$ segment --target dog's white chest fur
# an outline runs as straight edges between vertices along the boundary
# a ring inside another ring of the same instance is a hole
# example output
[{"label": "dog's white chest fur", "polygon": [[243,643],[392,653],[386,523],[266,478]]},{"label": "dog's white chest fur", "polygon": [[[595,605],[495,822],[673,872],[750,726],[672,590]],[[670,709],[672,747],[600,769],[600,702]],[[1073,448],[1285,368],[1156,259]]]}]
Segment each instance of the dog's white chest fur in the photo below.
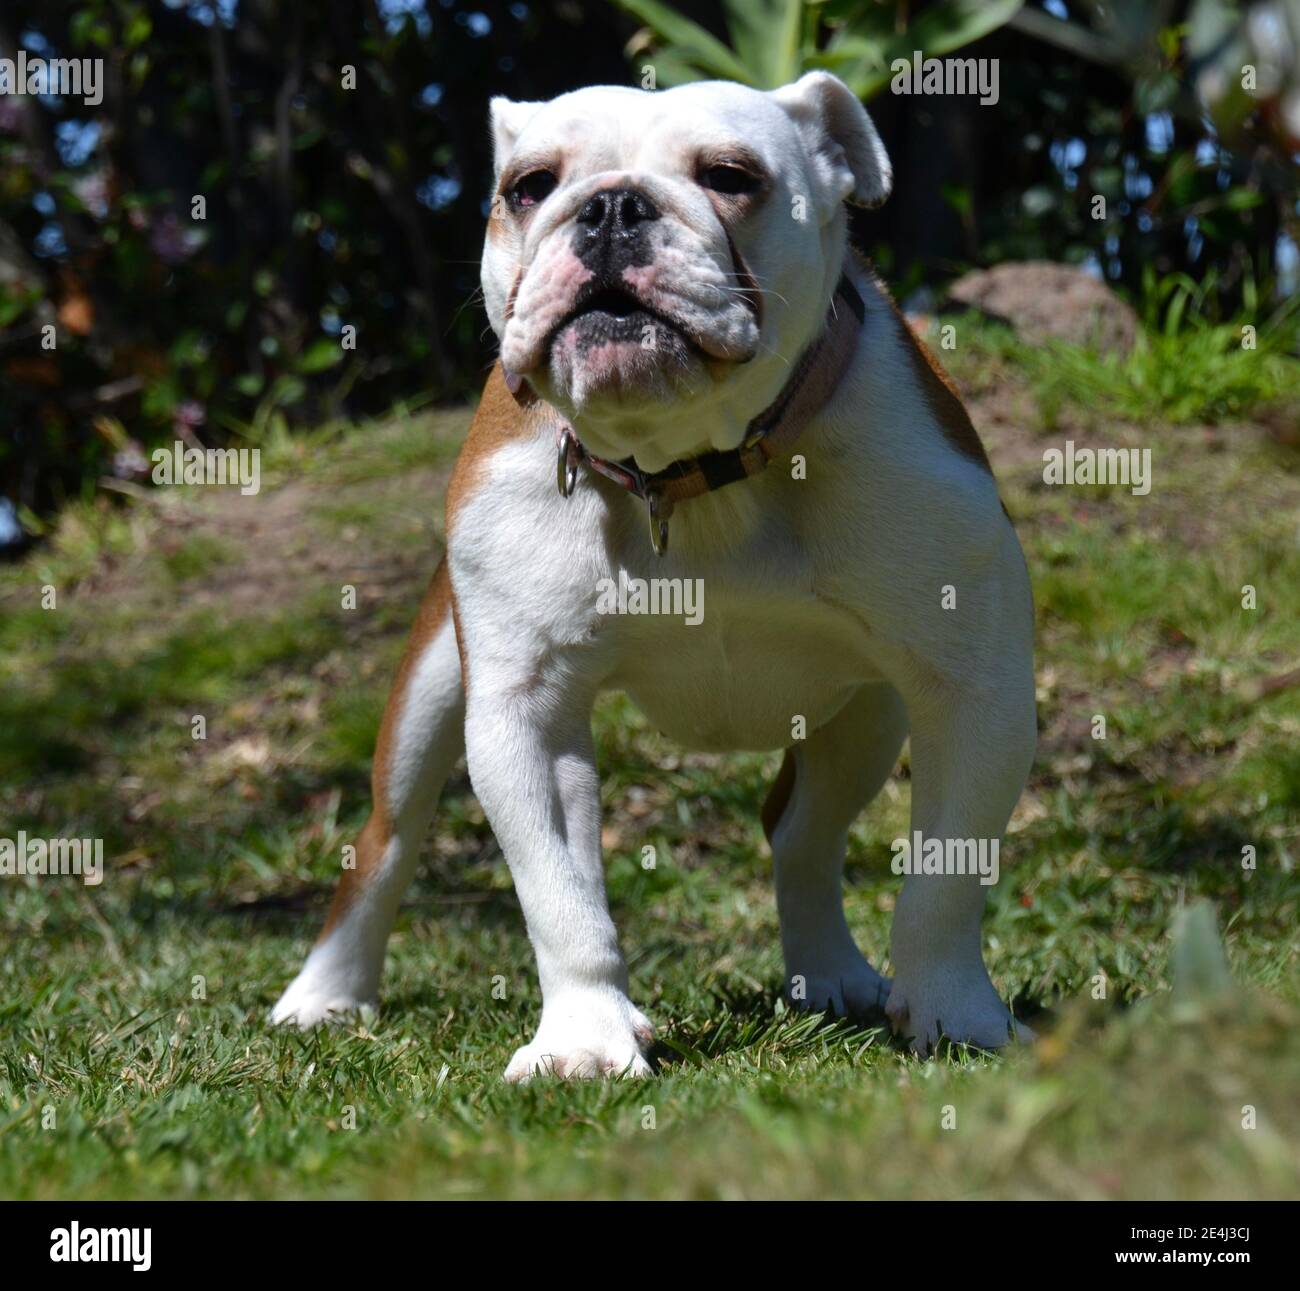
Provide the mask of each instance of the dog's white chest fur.
[{"label": "dog's white chest fur", "polygon": [[657,618],[626,625],[626,641],[610,683],[627,691],[653,724],[685,747],[708,751],[766,750],[788,746],[801,731],[820,728],[837,713],[865,678],[870,667],[864,655],[861,628],[842,613],[809,595],[762,596],[755,588],[732,590],[718,580],[705,581],[704,612],[700,625],[683,630]]}]

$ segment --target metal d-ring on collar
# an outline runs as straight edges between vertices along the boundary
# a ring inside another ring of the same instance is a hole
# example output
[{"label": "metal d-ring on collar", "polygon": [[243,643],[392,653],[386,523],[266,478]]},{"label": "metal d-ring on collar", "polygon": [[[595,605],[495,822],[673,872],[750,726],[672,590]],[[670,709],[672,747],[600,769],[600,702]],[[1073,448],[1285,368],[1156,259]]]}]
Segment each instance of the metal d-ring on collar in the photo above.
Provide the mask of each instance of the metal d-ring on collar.
[{"label": "metal d-ring on collar", "polygon": [[561,497],[569,498],[576,487],[579,465],[585,462],[589,467],[646,500],[651,543],[656,555],[663,557],[667,550],[669,529],[668,524],[674,506],[631,460],[615,464],[590,456],[569,426],[562,427],[557,437],[557,487]]},{"label": "metal d-ring on collar", "polygon": [[646,496],[651,543],[656,555],[661,557],[666,553],[668,545],[669,521],[673,507],[672,503],[656,490],[651,489],[646,492]]},{"label": "metal d-ring on collar", "polygon": [[557,485],[560,495],[566,499],[571,496],[576,486],[580,458],[582,450],[571,428],[565,425],[557,438]]}]

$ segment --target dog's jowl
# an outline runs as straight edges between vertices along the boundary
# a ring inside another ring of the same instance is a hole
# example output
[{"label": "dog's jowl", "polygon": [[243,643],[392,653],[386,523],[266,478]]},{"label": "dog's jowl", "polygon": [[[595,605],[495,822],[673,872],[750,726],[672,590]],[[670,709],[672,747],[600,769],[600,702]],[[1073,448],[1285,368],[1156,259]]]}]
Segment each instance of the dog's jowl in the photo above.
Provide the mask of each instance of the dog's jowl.
[{"label": "dog's jowl", "polygon": [[[426,597],[383,720],[374,761],[374,806],[320,939],[272,1017],[308,1026],[377,1001],[386,941],[445,778],[464,751],[473,788],[506,855],[535,950],[544,1004],[537,1034],[512,1057],[505,1076],[644,1074],[654,1028],[635,1004],[605,894],[591,709],[603,689],[624,690],[667,735],[696,750],[787,750],[762,815],[772,850],[788,998],[804,1007],[863,1017],[879,1011],[923,1053],[940,1037],[992,1047],[1027,1034],[1002,1004],[982,961],[980,923],[990,875],[945,857],[994,856],[1036,748],[1031,599],[1025,562],[982,449],[958,398],[847,241],[847,203],[880,204],[890,192],[890,164],[865,110],[835,77],[815,72],[774,93],[709,82],[659,92],[593,87],[544,103],[493,100],[491,121],[497,186],[482,259],[482,291],[501,350],[447,494],[447,553]],[[925,841],[905,870],[888,949],[893,978],[884,978],[858,948],[842,912],[841,877],[848,827],[883,784],[909,734],[912,798],[909,838]],[[656,585],[699,588],[698,614],[611,611],[608,589]]]}]

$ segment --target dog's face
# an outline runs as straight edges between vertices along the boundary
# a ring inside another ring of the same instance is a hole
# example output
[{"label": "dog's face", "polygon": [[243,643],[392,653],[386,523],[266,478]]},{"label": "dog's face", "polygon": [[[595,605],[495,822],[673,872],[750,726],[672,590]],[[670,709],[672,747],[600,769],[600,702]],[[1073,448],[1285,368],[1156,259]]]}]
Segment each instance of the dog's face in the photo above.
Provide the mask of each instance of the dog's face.
[{"label": "dog's face", "polygon": [[574,421],[591,451],[616,459],[631,456],[652,472],[693,450],[736,447],[750,418],[775,397],[803,347],[815,334],[840,271],[846,227],[843,201],[878,204],[890,190],[889,164],[874,128],[851,91],[827,73],[815,73],[770,94],[723,82],[698,83],[660,92],[594,86],[542,104],[492,100],[496,185],[482,263],[482,282],[489,318],[501,344],[502,364]]}]

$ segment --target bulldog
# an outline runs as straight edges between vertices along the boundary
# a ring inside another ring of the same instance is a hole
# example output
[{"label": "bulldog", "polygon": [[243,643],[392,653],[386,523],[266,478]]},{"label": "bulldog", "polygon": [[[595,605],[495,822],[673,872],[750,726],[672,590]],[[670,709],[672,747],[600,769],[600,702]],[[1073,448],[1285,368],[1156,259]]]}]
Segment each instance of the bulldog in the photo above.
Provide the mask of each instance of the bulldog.
[{"label": "bulldog", "polygon": [[[706,82],[660,92],[596,86],[543,102],[491,101],[496,183],[482,261],[483,298],[501,348],[449,485],[446,554],[424,600],[383,719],[373,766],[373,809],[318,941],[271,1016],[306,1027],[375,1003],[389,933],[444,781],[463,751],[473,787],[507,859],[536,956],[543,1002],[537,1034],[510,1058],[505,1079],[647,1074],[653,1025],[635,1005],[603,883],[598,773],[589,717],[598,693],[621,689],[668,735],[694,750],[785,750],[761,816],[771,849],[788,999],[842,1016],[882,1016],[923,1055],[943,1036],[987,1048],[1030,1036],[1002,1003],[982,963],[980,922],[988,885],[961,857],[1002,834],[1028,774],[1036,744],[1031,591],[1024,559],[983,450],[958,397],[871,272],[848,248],[846,202],[877,205],[890,193],[891,165],[866,111],[840,80],[818,71],[774,92]],[[842,910],[842,873],[848,827],[885,782],[909,733],[914,854],[895,906],[886,979],[859,950]],[[706,594],[693,623],[671,613],[610,613],[599,588],[688,579]]]}]

